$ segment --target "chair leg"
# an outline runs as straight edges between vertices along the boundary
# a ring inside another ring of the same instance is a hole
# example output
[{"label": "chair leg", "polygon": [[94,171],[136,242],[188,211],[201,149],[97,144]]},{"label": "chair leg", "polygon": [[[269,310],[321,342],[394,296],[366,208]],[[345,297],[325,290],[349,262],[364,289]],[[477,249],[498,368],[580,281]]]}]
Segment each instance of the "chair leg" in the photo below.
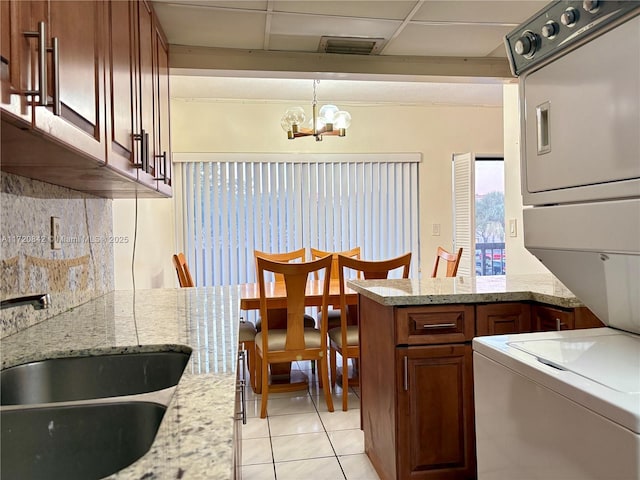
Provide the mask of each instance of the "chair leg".
[{"label": "chair leg", "polygon": [[336,350],[332,347],[330,347],[330,361],[331,377],[330,382],[331,380],[331,390],[335,390],[337,372],[336,361]]},{"label": "chair leg", "polygon": [[266,359],[262,359],[261,380],[262,380],[261,397],[261,409],[260,418],[266,418],[267,412],[267,406],[269,390],[268,385],[268,367],[269,365]]},{"label": "chair leg", "polygon": [[[321,377],[324,385],[329,385],[328,370],[326,355],[320,358],[320,365],[319,367],[321,371]],[[332,398],[331,389],[324,387],[325,399],[329,413],[334,411],[333,399]]]},{"label": "chair leg", "polygon": [[343,411],[348,411],[348,395],[349,391],[348,386],[348,359],[350,358],[343,354],[342,361],[343,366],[342,371],[342,390],[343,388],[342,397],[343,395],[342,403],[342,407]]}]

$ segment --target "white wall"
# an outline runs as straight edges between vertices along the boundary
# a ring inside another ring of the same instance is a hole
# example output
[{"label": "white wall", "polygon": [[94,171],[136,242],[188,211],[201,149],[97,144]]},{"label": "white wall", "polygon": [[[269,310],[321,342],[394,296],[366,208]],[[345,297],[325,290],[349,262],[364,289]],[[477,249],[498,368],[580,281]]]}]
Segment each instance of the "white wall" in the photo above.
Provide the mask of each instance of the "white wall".
[{"label": "white wall", "polygon": [[113,225],[115,238],[124,237],[128,239],[127,243],[114,244],[115,290],[131,289],[133,285],[132,264],[134,241],[135,236],[135,289],[162,288],[178,287],[177,278],[172,262],[172,256],[176,251],[174,228],[174,199],[160,199],[137,199],[137,233],[136,229],[136,200],[113,200]]},{"label": "white wall", "polygon": [[[549,273],[545,266],[524,248],[523,237],[522,208],[523,210],[520,181],[520,138],[519,115],[518,88],[517,84],[508,84],[503,87],[504,158],[505,164],[505,225],[506,235],[505,239],[507,260],[506,264],[507,274],[534,273]],[[512,238],[509,234],[509,221],[515,219],[517,236]]]},{"label": "white wall", "polygon": [[[421,152],[423,160],[420,169],[421,268],[424,275],[429,275],[437,245],[452,249],[451,157],[453,153],[470,152],[500,154],[506,144],[503,135],[503,109],[498,107],[478,107],[390,105],[339,105],[351,113],[354,121],[345,138],[329,137],[318,143],[312,138],[288,140],[280,125],[281,114],[292,104],[253,101],[181,100],[171,101],[172,151],[177,152],[249,152],[356,153]],[[153,240],[159,243],[153,247],[138,248],[136,255],[137,274],[136,287],[176,287],[175,273],[171,263],[171,254],[182,249],[181,238],[174,243],[168,239],[176,237],[173,217],[168,206],[152,210],[150,206],[145,208],[149,215],[139,216],[139,235],[145,235],[144,245]],[[114,234],[131,234],[133,200],[114,200]],[[129,251],[116,251],[116,288],[128,288],[131,266]],[[518,259],[521,254],[508,252],[508,262],[513,260],[519,271],[528,267]],[[431,226],[434,222],[441,225],[441,236],[431,236]],[[139,200],[139,205],[154,205],[158,202],[173,203],[165,200]],[[520,198],[517,190],[518,200],[507,199],[508,205],[514,205]],[[506,182],[514,181],[507,168]],[[513,189],[507,189],[506,195],[514,194]],[[311,105],[303,105],[309,114]],[[508,213],[510,219],[517,213]]]}]

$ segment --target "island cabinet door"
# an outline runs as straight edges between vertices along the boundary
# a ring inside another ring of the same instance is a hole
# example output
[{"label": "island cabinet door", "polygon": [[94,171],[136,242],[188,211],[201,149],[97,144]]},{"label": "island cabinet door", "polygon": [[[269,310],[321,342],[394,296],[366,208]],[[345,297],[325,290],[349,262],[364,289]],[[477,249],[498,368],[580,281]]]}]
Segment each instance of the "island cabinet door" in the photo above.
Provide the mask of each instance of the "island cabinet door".
[{"label": "island cabinet door", "polygon": [[507,303],[497,303],[481,305],[476,305],[476,328],[477,336],[513,334],[531,332],[531,307],[528,303],[512,302]]},{"label": "island cabinet door", "polygon": [[401,347],[396,350],[398,404],[397,443],[397,478],[427,480],[473,479],[476,475],[472,368],[472,350],[470,344],[454,344],[450,345]]}]

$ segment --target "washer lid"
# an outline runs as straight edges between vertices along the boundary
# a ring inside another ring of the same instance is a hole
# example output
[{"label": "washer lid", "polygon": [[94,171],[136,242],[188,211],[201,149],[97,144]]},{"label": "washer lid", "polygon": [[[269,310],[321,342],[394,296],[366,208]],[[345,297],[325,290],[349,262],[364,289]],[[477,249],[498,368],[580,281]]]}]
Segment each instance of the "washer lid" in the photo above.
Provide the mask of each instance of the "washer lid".
[{"label": "washer lid", "polygon": [[513,347],[533,355],[541,362],[561,370],[567,370],[619,392],[634,394],[640,393],[640,337],[627,334],[615,334],[617,335],[592,336],[507,342],[509,346]]}]

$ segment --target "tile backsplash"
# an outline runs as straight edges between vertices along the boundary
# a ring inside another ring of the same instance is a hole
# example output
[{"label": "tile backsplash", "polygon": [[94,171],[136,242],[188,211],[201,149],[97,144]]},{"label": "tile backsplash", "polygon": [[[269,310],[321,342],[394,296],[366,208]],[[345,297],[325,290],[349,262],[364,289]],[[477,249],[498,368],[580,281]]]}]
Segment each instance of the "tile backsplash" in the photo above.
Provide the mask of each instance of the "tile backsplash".
[{"label": "tile backsplash", "polygon": [[[106,293],[114,289],[114,266],[112,200],[96,197],[65,188],[2,172],[0,176],[0,295],[2,299],[38,293],[51,293],[52,300],[50,308],[45,310],[35,310],[28,306],[0,310],[0,338],[10,335]],[[51,241],[51,217],[59,218],[59,249],[53,249]]]}]

